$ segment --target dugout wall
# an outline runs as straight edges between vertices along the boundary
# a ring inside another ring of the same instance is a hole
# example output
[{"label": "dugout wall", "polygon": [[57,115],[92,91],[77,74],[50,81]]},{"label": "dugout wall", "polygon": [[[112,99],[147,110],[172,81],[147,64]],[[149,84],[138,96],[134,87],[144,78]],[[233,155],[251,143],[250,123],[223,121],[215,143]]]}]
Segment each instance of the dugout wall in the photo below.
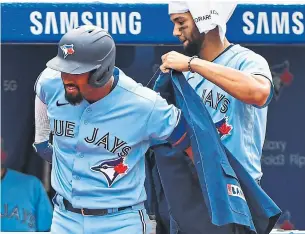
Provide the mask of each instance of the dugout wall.
[{"label": "dugout wall", "polygon": [[[74,27],[78,24],[91,23],[107,28],[118,44],[117,51],[117,66],[134,79],[146,85],[160,64],[160,57],[165,53],[172,50],[183,51],[177,40],[172,35],[172,26],[168,18],[166,5],[160,4],[143,4],[129,5],[96,3],[84,4],[49,4],[45,3],[29,4],[2,4],[2,15],[1,78],[2,85],[1,102],[1,125],[5,151],[9,156],[7,162],[9,167],[42,177],[45,172],[44,162],[31,151],[34,131],[34,84],[37,77],[44,68],[47,61],[57,54],[56,42],[69,27]],[[305,188],[304,184],[305,172],[305,91],[305,35],[304,31],[305,21],[305,5],[239,5],[228,23],[228,39],[234,43],[239,43],[248,47],[266,58],[272,70],[275,87],[275,96],[269,106],[267,132],[263,153],[262,162],[264,175],[262,182],[262,186],[281,208],[284,212],[281,222],[288,220],[297,229],[305,229]],[[154,15],[158,11],[158,18]]]}]

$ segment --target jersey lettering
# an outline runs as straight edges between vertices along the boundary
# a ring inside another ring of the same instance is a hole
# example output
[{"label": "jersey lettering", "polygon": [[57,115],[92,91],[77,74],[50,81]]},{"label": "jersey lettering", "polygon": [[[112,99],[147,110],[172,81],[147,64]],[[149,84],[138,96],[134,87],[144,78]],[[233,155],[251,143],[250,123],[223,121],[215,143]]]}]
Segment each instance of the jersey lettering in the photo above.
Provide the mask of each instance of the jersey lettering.
[{"label": "jersey lettering", "polygon": [[216,110],[218,110],[219,109],[221,113],[226,113],[228,110],[230,102],[226,97],[224,94],[218,92],[214,93],[213,94],[213,90],[211,90],[208,92],[207,93],[207,89],[204,89],[201,96],[204,104]]},{"label": "jersey lettering", "polygon": [[[88,136],[84,138],[84,141],[90,144],[94,144],[96,146],[101,146],[109,152],[116,154],[119,156],[123,157],[127,156],[129,152],[132,148],[126,144],[128,143],[116,136],[112,136],[114,137],[113,143],[111,140],[112,138],[110,133],[109,132],[104,135],[100,137],[98,136],[99,128],[94,128],[91,135]],[[75,136],[74,130],[76,125],[74,122],[54,119],[54,131],[53,131],[56,136],[62,136],[67,137],[74,138]]]},{"label": "jersey lettering", "polygon": [[9,207],[9,204],[3,204],[1,215],[1,219],[3,219],[5,218],[18,220],[18,221],[27,225],[28,225],[29,228],[33,228],[33,230],[36,226],[36,220],[34,215],[30,212],[22,208],[21,210],[17,205],[13,207]]},{"label": "jersey lettering", "polygon": [[115,151],[119,149],[121,147],[127,143],[123,141],[120,142],[120,139],[116,137],[115,138],[115,139],[113,147],[110,152],[115,153]]},{"label": "jersey lettering", "polygon": [[58,136],[63,136],[73,138],[74,136],[74,132],[75,124],[74,122],[59,120],[54,119],[54,134]]},{"label": "jersey lettering", "polygon": [[[85,138],[83,139],[88,143],[93,144],[97,146],[101,146],[102,145],[107,151],[118,155],[119,156],[123,157],[128,155],[129,151],[132,148],[129,146],[124,146],[128,143],[115,136],[114,135],[114,139],[113,143],[109,140],[111,139],[110,134],[109,132],[102,136],[103,137],[97,138],[99,128],[94,128],[93,131],[92,135]],[[121,152],[117,152],[119,151],[120,148],[121,150]],[[110,148],[111,146],[111,150]]]},{"label": "jersey lettering", "polygon": [[94,144],[98,146],[100,146],[102,144],[107,151],[109,151],[109,132],[102,137],[95,143]]}]

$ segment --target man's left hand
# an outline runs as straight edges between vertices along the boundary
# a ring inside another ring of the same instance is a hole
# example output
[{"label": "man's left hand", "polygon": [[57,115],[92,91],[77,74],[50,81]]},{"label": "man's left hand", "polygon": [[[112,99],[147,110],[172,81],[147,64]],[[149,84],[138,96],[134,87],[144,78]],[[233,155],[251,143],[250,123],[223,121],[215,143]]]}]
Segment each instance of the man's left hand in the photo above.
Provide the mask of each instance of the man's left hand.
[{"label": "man's left hand", "polygon": [[188,62],[190,58],[190,57],[184,55],[180,53],[173,51],[170,52],[165,54],[161,57],[162,61],[162,66],[161,64],[160,69],[163,73],[167,73],[172,69],[180,72],[184,72],[189,70],[188,67]]}]

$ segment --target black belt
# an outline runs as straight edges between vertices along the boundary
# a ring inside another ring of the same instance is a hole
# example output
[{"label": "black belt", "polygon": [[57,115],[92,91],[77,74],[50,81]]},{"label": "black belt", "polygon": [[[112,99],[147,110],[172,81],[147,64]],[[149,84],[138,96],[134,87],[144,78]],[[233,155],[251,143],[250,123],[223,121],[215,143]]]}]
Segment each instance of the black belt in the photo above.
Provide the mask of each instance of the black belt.
[{"label": "black belt", "polygon": [[[80,209],[78,208],[74,208],[70,202],[64,198],[63,199],[63,203],[65,207],[66,210],[76,213],[81,214],[84,216],[101,216],[109,214],[108,209],[90,209],[84,208]],[[117,209],[119,211],[126,210],[124,209],[133,208],[130,206],[126,207],[122,207]]]}]

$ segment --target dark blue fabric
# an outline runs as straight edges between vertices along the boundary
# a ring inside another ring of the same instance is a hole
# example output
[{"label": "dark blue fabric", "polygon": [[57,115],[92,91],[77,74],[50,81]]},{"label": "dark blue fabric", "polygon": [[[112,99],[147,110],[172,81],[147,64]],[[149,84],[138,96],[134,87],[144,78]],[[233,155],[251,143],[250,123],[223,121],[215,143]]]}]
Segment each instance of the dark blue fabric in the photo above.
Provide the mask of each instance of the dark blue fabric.
[{"label": "dark blue fabric", "polygon": [[50,163],[52,162],[52,157],[53,151],[52,144],[51,146],[48,140],[40,143],[35,144],[34,142],[33,146],[40,157],[41,157],[45,160]]},{"label": "dark blue fabric", "polygon": [[147,212],[150,216],[154,216],[156,223],[157,223],[156,234],[170,234],[170,218],[167,201],[165,197],[160,178],[155,158],[154,152],[150,148],[145,155],[145,165],[146,175],[145,186],[147,197],[145,204]]},{"label": "dark blue fabric", "polygon": [[[269,233],[280,215],[282,211],[278,207],[222,144],[211,118],[200,98],[186,81],[182,73],[172,72],[169,74],[161,74],[155,85],[154,89],[167,99],[181,109],[188,124],[188,133],[191,137],[191,143],[194,155],[194,163],[198,177],[197,183],[194,183],[194,177],[184,159],[185,155],[177,152],[168,145],[163,145],[155,146],[154,149],[164,191],[169,203],[170,213],[177,223],[181,231],[187,233],[229,233],[233,230],[234,233]],[[246,198],[245,200],[239,197],[229,195],[228,190],[228,185],[241,187]],[[233,224],[233,226],[226,230],[220,228],[225,228]],[[173,174],[176,178],[170,178]],[[175,187],[171,184],[175,182]]]}]

